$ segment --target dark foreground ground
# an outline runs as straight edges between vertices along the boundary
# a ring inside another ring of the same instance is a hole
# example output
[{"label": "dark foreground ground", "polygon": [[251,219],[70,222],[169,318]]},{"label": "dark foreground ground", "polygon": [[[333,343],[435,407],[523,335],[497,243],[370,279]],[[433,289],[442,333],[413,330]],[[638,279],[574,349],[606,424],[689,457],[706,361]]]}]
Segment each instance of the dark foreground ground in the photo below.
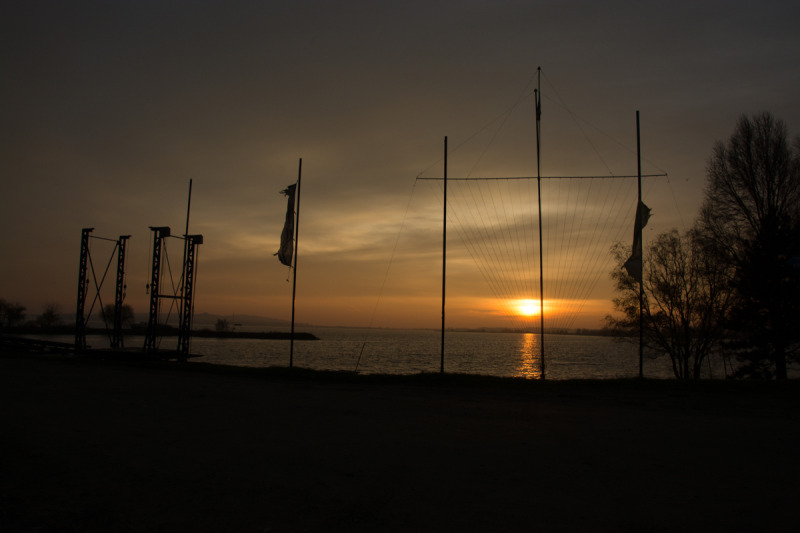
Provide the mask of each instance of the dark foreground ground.
[{"label": "dark foreground ground", "polygon": [[62,532],[179,531],[270,532],[329,531],[800,531],[800,383],[703,383],[688,387],[672,382],[614,382],[522,383],[506,380],[423,377],[392,379],[320,375],[303,372],[248,372],[196,364],[87,361],[73,358],[0,354],[0,531]]}]

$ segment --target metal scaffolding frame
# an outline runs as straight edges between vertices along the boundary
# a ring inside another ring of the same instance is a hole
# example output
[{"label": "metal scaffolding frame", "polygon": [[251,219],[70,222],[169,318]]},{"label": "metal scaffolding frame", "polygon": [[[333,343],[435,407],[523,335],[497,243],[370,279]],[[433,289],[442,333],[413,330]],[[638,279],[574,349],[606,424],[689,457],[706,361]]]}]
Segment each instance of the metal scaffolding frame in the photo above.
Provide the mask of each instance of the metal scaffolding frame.
[{"label": "metal scaffolding frame", "polygon": [[191,331],[193,316],[193,302],[197,256],[197,245],[203,243],[203,235],[185,235],[181,238],[185,240],[184,257],[180,286],[180,294],[162,294],[161,277],[162,257],[165,253],[164,239],[171,236],[171,231],[169,227],[149,227],[153,232],[153,248],[151,278],[149,285],[150,297],[149,313],[144,346],[144,352],[148,354],[158,353],[159,321],[160,303],[162,299],[179,300],[179,320],[177,352],[179,358],[185,358],[189,355]]},{"label": "metal scaffolding frame", "polygon": [[191,329],[193,317],[194,280],[196,269],[196,246],[203,243],[203,235],[186,235],[186,251],[183,272],[184,279],[182,295],[182,309],[180,315],[180,320],[177,350],[180,356],[188,356],[190,348]]},{"label": "metal scaffolding frame", "polygon": [[[75,337],[74,346],[76,351],[85,351],[88,347],[86,337],[86,328],[89,317],[86,316],[86,301],[88,293],[90,272],[97,292],[89,310],[90,316],[95,303],[99,300],[102,314],[103,312],[100,292],[113,258],[113,254],[117,252],[117,266],[115,299],[113,315],[113,329],[110,335],[110,343],[112,348],[121,348],[123,344],[122,337],[122,307],[125,296],[125,262],[126,244],[131,235],[120,236],[117,241],[101,237],[93,237],[91,234],[94,228],[82,228],[78,281],[78,288],[75,324]],[[115,243],[114,250],[99,283],[93,265],[89,243],[92,238]]]},{"label": "metal scaffolding frame", "polygon": [[113,328],[111,340],[111,348],[115,349],[124,348],[124,343],[122,329],[123,322],[122,311],[126,291],[125,276],[126,244],[131,235],[120,236],[117,242],[117,272],[115,288],[114,317],[113,315]]},{"label": "metal scaffolding frame", "polygon": [[151,280],[149,285],[150,297],[149,313],[144,346],[144,353],[153,353],[157,352],[157,337],[158,319],[160,300],[160,290],[161,258],[163,246],[163,239],[171,235],[171,230],[168,226],[156,227],[149,227],[153,231],[154,239],[152,261]]},{"label": "metal scaffolding frame", "polygon": [[90,235],[94,228],[83,228],[82,231],[81,241],[78,286],[75,331],[75,350],[80,351],[87,349],[86,336],[86,326],[84,316],[86,297],[88,286],[88,270],[89,248],[89,241]]}]

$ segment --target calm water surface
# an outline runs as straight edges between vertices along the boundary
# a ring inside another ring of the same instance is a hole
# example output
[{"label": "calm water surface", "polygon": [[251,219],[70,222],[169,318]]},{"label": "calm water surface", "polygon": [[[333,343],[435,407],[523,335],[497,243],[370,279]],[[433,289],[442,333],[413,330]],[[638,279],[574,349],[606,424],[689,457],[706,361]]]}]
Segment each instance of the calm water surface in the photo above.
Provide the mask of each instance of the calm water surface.
[{"label": "calm water surface", "polygon": [[[294,341],[293,366],[321,370],[354,371],[365,374],[414,374],[422,372],[439,372],[441,357],[441,332],[433,330],[404,330],[311,327],[302,329],[320,337],[315,341]],[[541,366],[541,347],[539,334],[470,332],[445,332],[445,372],[511,377],[539,378]],[[551,379],[607,379],[636,377],[638,373],[638,346],[611,338],[573,335],[545,335],[546,378]],[[203,356],[191,361],[250,367],[289,366],[289,340],[194,338],[191,345],[191,352]],[[644,376],[652,378],[673,378],[668,357],[653,359],[645,357]],[[705,377],[724,378],[722,361],[713,361],[704,369]],[[86,341],[94,348],[108,347],[107,337],[89,336]],[[144,339],[140,335],[125,338],[126,347],[144,346]],[[160,349],[174,349],[177,344],[176,337],[163,337]],[[71,342],[73,338],[65,337],[60,341]]]}]

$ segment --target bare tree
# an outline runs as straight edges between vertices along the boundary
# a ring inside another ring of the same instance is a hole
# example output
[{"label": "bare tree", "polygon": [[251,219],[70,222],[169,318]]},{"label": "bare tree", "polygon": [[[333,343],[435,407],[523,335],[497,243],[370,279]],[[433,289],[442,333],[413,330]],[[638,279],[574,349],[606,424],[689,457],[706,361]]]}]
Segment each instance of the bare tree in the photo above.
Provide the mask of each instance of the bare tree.
[{"label": "bare tree", "polygon": [[18,302],[9,302],[3,299],[0,299],[0,327],[13,327],[23,322],[26,314],[24,312],[26,308]]},{"label": "bare tree", "polygon": [[[132,306],[124,303],[121,307],[121,318],[123,326],[128,324],[129,326],[135,322],[135,315]],[[103,307],[102,313],[107,324],[112,325],[114,322],[114,316],[115,308],[114,304],[108,304]]]},{"label": "bare tree", "polygon": [[43,311],[36,320],[40,327],[45,328],[52,327],[58,325],[61,319],[60,314],[60,306],[56,303],[49,302],[51,303],[46,303]]},{"label": "bare tree", "polygon": [[[675,230],[658,236],[645,253],[643,269],[643,340],[648,352],[670,356],[674,376],[679,379],[696,379],[700,377],[702,364],[723,339],[724,318],[730,299],[728,272],[708,255],[701,240],[692,232],[683,236]],[[630,248],[618,243],[611,251],[618,263],[612,274],[619,296],[614,299],[615,309],[623,315],[606,317],[607,326],[624,335],[639,334],[639,283],[622,267],[630,254]]]},{"label": "bare tree", "polygon": [[701,213],[701,232],[707,247],[734,269],[736,301],[730,316],[734,342],[729,344],[744,364],[741,368],[742,374],[761,377],[787,378],[787,359],[796,358],[800,352],[800,274],[797,265],[800,254],[800,139],[790,146],[786,125],[765,112],[752,117],[742,116],[727,143],[717,142],[707,168],[708,181]]}]

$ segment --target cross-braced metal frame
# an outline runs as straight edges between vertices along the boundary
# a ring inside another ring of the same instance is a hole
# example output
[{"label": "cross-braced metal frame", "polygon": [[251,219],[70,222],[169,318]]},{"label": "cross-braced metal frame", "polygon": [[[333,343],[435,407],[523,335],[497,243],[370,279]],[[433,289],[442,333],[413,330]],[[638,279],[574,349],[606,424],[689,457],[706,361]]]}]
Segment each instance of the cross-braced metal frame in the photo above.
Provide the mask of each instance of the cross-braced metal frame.
[{"label": "cross-braced metal frame", "polygon": [[151,280],[149,286],[150,295],[149,314],[145,338],[144,353],[154,353],[158,350],[157,341],[158,315],[159,315],[160,293],[161,259],[163,244],[163,239],[169,236],[171,231],[169,227],[150,227],[154,234],[153,245]]},{"label": "cross-braced metal frame", "polygon": [[193,318],[193,308],[194,280],[196,269],[196,246],[203,243],[203,235],[186,235],[186,254],[184,268],[184,278],[182,304],[182,310],[180,314],[180,321],[177,350],[180,356],[185,356],[189,355],[192,322]]},{"label": "cross-braced metal frame", "polygon": [[75,336],[75,350],[85,350],[87,346],[86,339],[86,330],[84,316],[85,305],[88,283],[89,237],[94,228],[82,228],[79,270],[78,289],[76,315]]},{"label": "cross-braced metal frame", "polygon": [[171,231],[169,227],[150,227],[154,234],[151,279],[149,284],[150,296],[149,314],[145,339],[144,352],[150,354],[158,353],[158,348],[160,300],[165,299],[180,300],[177,354],[179,358],[185,358],[189,354],[191,331],[193,316],[193,300],[195,285],[197,246],[203,243],[203,235],[185,235],[185,254],[180,287],[180,294],[167,295],[162,293],[161,282],[162,256],[165,252],[164,239],[171,236]]},{"label": "cross-braced metal frame", "polygon": [[126,290],[125,275],[126,244],[131,235],[120,236],[117,242],[117,251],[118,255],[116,280],[112,338],[111,339],[111,347],[115,349],[124,347],[124,343],[122,331],[123,320],[122,311]]},{"label": "cross-braced metal frame", "polygon": [[[88,319],[86,315],[86,302],[88,291],[90,270],[95,284],[96,294],[88,312],[90,316],[95,303],[99,300],[102,313],[102,299],[99,295],[115,251],[117,254],[117,267],[115,300],[113,312],[113,329],[110,336],[110,343],[112,348],[121,348],[123,344],[122,337],[122,307],[125,296],[125,263],[126,243],[129,235],[121,236],[116,241],[101,237],[92,237],[91,233],[95,228],[84,228],[82,231],[80,257],[74,345],[77,351],[83,351],[87,349],[86,330]],[[115,246],[112,256],[99,282],[94,269],[89,244],[91,238],[107,241],[114,242]],[[108,330],[108,322],[105,326]],[[105,320],[107,315],[103,315]]]}]

